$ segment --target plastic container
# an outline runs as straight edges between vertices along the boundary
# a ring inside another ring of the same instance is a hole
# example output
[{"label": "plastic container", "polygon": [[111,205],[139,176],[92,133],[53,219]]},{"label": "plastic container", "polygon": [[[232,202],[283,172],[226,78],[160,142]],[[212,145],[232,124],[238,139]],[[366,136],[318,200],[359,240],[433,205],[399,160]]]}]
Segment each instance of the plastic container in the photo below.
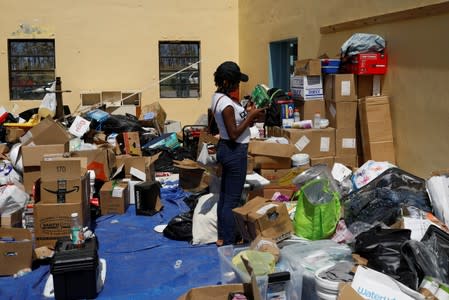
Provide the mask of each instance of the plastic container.
[{"label": "plastic container", "polygon": [[319,112],[318,112],[314,114],[313,127],[315,129],[319,129],[321,126],[321,117]]},{"label": "plastic container", "polygon": [[339,72],[340,66],[340,59],[321,59],[321,67],[322,73],[327,74],[335,74]]},{"label": "plastic container", "polygon": [[249,249],[249,247],[235,247],[232,245],[226,245],[217,248],[219,258],[221,277],[221,284],[238,283],[247,283],[251,282],[251,278],[248,274],[243,272],[236,267],[232,263],[232,258],[240,252]]},{"label": "plastic container", "polygon": [[283,272],[280,272],[268,274],[268,282],[266,294],[266,299],[288,299],[288,288],[290,280],[290,272],[286,271],[281,271]]},{"label": "plastic container", "polygon": [[85,242],[81,248],[74,247],[70,240],[58,240],[56,246],[55,253],[51,261],[50,268],[53,279],[55,299],[92,299],[96,298],[98,294],[97,287],[97,281],[99,273],[99,259],[97,250],[98,246],[96,237]]},{"label": "plastic container", "polygon": [[300,115],[299,110],[300,109],[296,108],[295,107],[293,115],[294,117],[294,122],[300,122]]},{"label": "plastic container", "polygon": [[292,164],[293,167],[305,166],[309,164],[310,160],[309,155],[305,153],[299,153],[291,156]]},{"label": "plastic container", "polygon": [[[312,167],[295,177],[292,181],[299,189],[305,184],[313,180],[320,180],[327,183],[327,192],[340,192],[338,185],[326,165],[320,164]],[[314,194],[308,194],[309,200],[312,201],[314,200],[318,201],[320,199],[315,199]],[[323,193],[319,193],[316,195],[320,195]]]}]

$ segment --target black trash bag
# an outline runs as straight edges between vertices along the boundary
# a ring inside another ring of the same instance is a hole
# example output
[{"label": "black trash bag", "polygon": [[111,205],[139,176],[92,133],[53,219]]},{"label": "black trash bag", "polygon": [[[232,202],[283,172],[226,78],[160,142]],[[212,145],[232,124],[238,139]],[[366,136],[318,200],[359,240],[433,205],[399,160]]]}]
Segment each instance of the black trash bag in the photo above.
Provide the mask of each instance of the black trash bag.
[{"label": "black trash bag", "polygon": [[193,209],[191,211],[179,214],[171,219],[168,224],[163,231],[163,235],[168,238],[173,240],[184,241],[191,241],[193,237],[192,233],[193,219]]},{"label": "black trash bag", "polygon": [[100,129],[107,135],[113,133],[134,132],[132,131],[138,132],[142,132],[143,130],[137,118],[129,113],[125,115],[111,115],[104,121],[101,124],[97,121],[93,119],[90,125],[90,128],[95,129]]},{"label": "black trash bag", "polygon": [[423,242],[413,240],[402,243],[401,250],[402,255],[407,262],[411,270],[416,273],[417,277],[417,281],[416,285],[418,286],[425,276],[430,276],[438,279],[444,282],[449,282],[448,271],[447,257],[442,259],[440,258],[431,246]]},{"label": "black trash bag", "polygon": [[165,148],[151,149],[152,150],[146,149],[142,149],[145,156],[151,156],[156,154],[160,152],[158,159],[154,162],[155,171],[160,172],[164,172],[179,173],[179,169],[173,165],[173,160],[181,161],[187,159],[195,160],[188,151],[181,147],[174,149],[167,148],[163,147]]},{"label": "black trash bag", "polygon": [[417,289],[417,274],[410,268],[408,262],[402,257],[401,248],[403,243],[410,240],[411,231],[407,229],[384,229],[379,226],[375,226],[367,231],[360,233],[356,238],[354,248],[354,252],[369,260],[367,266],[375,270],[386,274],[413,289]]},{"label": "black trash bag", "polygon": [[282,126],[281,109],[281,105],[287,103],[291,102],[290,98],[284,90],[277,88],[272,88],[267,91],[267,94],[271,99],[269,107],[265,111],[265,117],[264,126],[268,127],[273,126]]}]

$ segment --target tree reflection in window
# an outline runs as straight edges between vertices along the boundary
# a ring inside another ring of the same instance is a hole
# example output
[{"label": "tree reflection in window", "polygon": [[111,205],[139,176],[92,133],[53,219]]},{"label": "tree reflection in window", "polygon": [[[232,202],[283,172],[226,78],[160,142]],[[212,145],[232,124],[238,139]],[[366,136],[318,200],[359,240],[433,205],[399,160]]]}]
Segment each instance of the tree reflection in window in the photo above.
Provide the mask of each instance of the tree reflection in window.
[{"label": "tree reflection in window", "polygon": [[[182,41],[161,41],[159,44],[159,76],[161,80],[175,73],[200,60],[200,42]],[[160,98],[198,98],[200,95],[200,76],[199,65],[197,64],[160,83]]]},{"label": "tree reflection in window", "polygon": [[45,93],[35,93],[34,90],[40,87],[45,87],[55,80],[55,43],[53,39],[39,39],[34,40],[26,39],[10,39],[8,43],[9,75],[10,99],[15,100],[21,99],[28,100],[42,99]]}]

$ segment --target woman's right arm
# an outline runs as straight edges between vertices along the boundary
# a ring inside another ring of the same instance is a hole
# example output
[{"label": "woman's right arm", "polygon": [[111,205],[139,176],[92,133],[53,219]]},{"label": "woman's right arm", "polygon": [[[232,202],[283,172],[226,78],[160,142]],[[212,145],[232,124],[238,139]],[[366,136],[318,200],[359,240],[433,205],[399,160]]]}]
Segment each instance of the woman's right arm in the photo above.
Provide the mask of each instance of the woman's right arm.
[{"label": "woman's right arm", "polygon": [[228,135],[230,140],[234,141],[244,132],[246,128],[250,126],[256,118],[260,116],[264,109],[262,108],[258,109],[254,108],[248,111],[247,117],[237,126],[235,119],[235,115],[233,106],[229,105],[222,111],[223,118]]}]

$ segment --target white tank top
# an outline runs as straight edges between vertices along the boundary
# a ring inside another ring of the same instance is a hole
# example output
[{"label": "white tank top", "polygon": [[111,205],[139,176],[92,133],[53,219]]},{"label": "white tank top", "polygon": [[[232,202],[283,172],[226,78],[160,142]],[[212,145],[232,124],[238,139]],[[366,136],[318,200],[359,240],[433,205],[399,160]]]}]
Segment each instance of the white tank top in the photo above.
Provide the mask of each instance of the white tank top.
[{"label": "white tank top", "polygon": [[[217,125],[221,139],[230,140],[229,136],[227,132],[222,113],[225,108],[231,105],[234,109],[236,124],[238,126],[246,119],[247,115],[245,108],[231,99],[227,96],[221,93],[214,93],[212,98],[211,109],[213,113],[215,108],[214,114]],[[241,135],[237,138],[236,143],[249,143],[250,137],[250,130],[248,126]]]}]

